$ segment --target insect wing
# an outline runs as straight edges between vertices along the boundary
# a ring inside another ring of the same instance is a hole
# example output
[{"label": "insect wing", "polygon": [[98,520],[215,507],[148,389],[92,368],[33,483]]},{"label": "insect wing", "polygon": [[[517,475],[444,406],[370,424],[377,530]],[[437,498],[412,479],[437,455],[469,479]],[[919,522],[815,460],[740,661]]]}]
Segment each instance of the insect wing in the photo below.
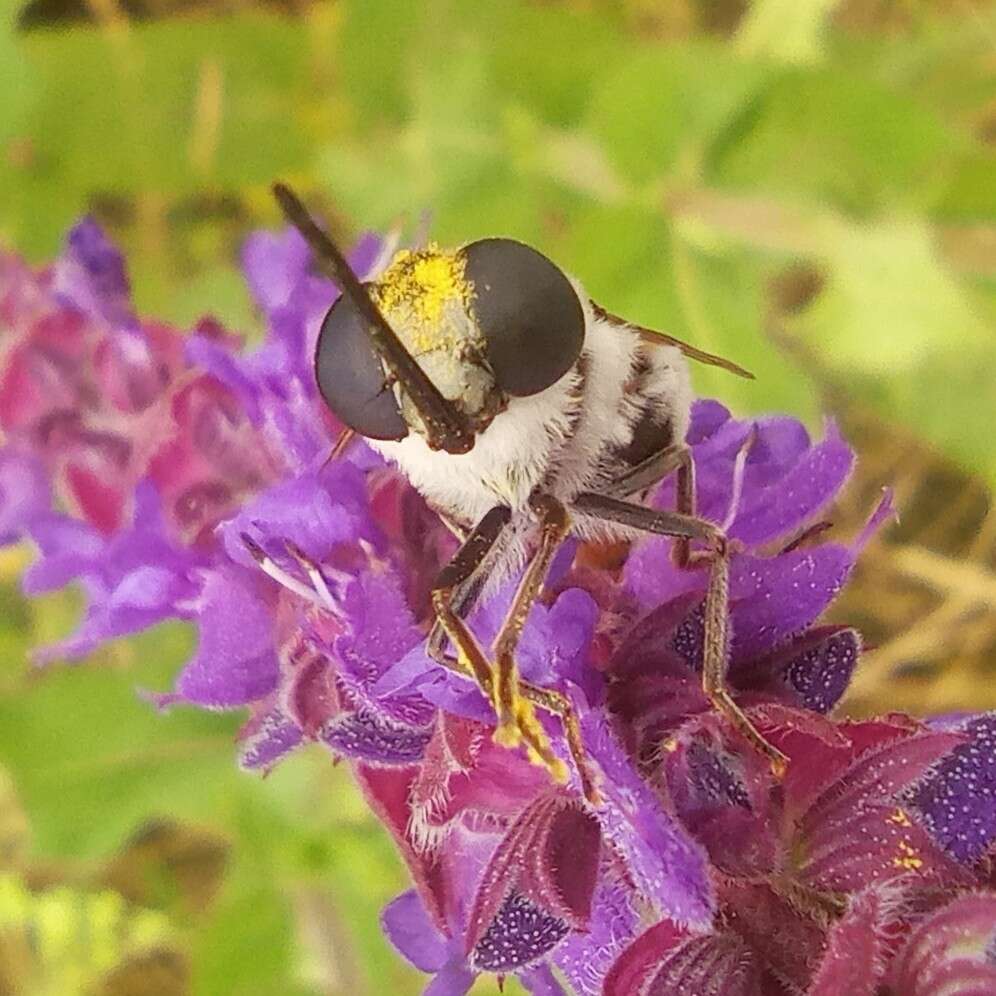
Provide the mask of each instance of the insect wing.
[{"label": "insect wing", "polygon": [[671,345],[676,347],[687,357],[701,363],[720,368],[746,379],[755,379],[753,374],[733,361],[698,348],[664,332],[647,328],[628,321],[608,311],[592,300],[591,305],[596,316],[613,325],[627,328],[639,335],[644,341],[654,345]]}]

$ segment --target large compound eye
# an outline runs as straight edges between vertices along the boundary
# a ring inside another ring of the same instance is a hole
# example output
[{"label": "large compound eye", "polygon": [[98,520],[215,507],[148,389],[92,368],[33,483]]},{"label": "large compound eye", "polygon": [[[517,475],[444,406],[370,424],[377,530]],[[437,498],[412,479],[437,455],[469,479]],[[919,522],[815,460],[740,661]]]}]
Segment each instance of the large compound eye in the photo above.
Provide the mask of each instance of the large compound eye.
[{"label": "large compound eye", "polygon": [[383,367],[375,352],[369,335],[352,301],[344,294],[333,305],[324,319],[318,340],[315,358],[316,378],[320,392],[331,410],[344,424],[364,437],[380,440],[401,440],[408,434],[408,428],[401,415],[394,392],[386,386]]},{"label": "large compound eye", "polygon": [[523,244],[509,239],[493,238],[475,242],[462,249],[466,260],[465,277],[472,283],[474,292],[471,308],[485,341],[487,358],[494,372],[497,385],[509,395],[522,397],[538,393],[558,381],[577,360],[583,345],[585,325],[584,313],[575,290],[564,274],[546,256]]}]

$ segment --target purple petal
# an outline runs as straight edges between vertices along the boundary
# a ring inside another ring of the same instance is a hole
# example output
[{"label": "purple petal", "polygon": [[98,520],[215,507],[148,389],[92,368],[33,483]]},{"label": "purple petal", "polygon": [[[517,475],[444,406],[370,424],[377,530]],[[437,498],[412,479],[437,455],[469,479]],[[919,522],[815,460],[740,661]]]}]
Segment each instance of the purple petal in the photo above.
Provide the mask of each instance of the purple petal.
[{"label": "purple petal", "polygon": [[31,537],[41,551],[42,557],[29,567],[21,581],[26,595],[34,596],[62,587],[92,569],[106,551],[107,541],[95,528],[86,523],[59,514],[52,514],[34,523],[31,529]]},{"label": "purple petal", "polygon": [[968,737],[968,742],[957,746],[911,793],[908,799],[919,815],[920,821],[939,844],[960,861],[968,863],[974,862],[990,849],[996,837],[996,714],[987,714],[957,727]]},{"label": "purple petal", "polygon": [[380,539],[369,515],[366,484],[363,475],[348,463],[338,462],[324,469],[284,481],[271,487],[247,504],[240,512],[221,527],[225,550],[234,561],[255,568],[255,563],[242,541],[242,534],[246,533],[261,541],[273,556],[283,556],[283,540],[290,540],[313,558],[321,562],[336,543],[355,543],[360,537],[374,543]]},{"label": "purple petal", "polygon": [[472,987],[477,974],[460,962],[447,965],[437,974],[424,991],[423,996],[464,996]]},{"label": "purple petal", "polygon": [[396,700],[409,695],[416,691],[418,695],[438,708],[461,717],[493,724],[495,716],[491,704],[480,692],[472,680],[445,668],[426,656],[424,640],[390,667],[369,689],[370,696],[377,701]]},{"label": "purple petal", "polygon": [[129,283],[123,258],[94,219],[86,217],[70,230],[64,254],[56,261],[53,274],[53,290],[81,311],[116,328],[133,325],[136,321],[131,306]]},{"label": "purple petal", "polygon": [[[750,471],[752,459],[748,460],[748,474],[739,511],[729,531],[729,535],[749,545],[757,545],[787,534],[805,524],[830,502],[847,480],[854,463],[853,453],[840,436],[832,421],[827,428],[825,441],[807,450],[783,476],[769,486],[751,487]],[[752,448],[751,458],[755,456]]]},{"label": "purple petal", "polygon": [[70,637],[36,651],[34,656],[41,664],[57,659],[72,659],[82,657],[107,640],[140,631],[172,615],[175,605],[189,595],[191,590],[187,579],[169,570],[145,565],[125,574],[105,597],[92,600],[80,625]]},{"label": "purple petal", "polygon": [[430,919],[420,898],[414,890],[410,890],[395,898],[381,913],[381,925],[388,938],[399,952],[417,968],[426,973],[433,973],[441,970],[451,957],[451,941],[440,933]]},{"label": "purple petal", "polygon": [[835,544],[828,544],[814,550],[800,550],[772,559],[764,559],[747,556],[736,558],[732,566],[730,583],[732,628],[731,655],[734,661],[757,657],[809,626],[826,608],[843,586],[853,566],[854,558],[848,548]]},{"label": "purple petal", "polygon": [[259,571],[247,571],[235,565],[218,566],[208,573],[199,600],[196,613],[199,623],[199,641],[197,651],[178,679],[176,691],[184,700],[213,709],[240,706],[264,697],[275,689],[278,681],[278,662],[274,644],[272,604],[260,590]]},{"label": "purple petal", "polygon": [[347,632],[335,642],[335,651],[346,673],[359,686],[369,691],[388,669],[422,641],[422,633],[416,625],[404,594],[401,578],[387,565],[377,565],[358,574],[346,588],[341,600],[340,614]]},{"label": "purple petal", "polygon": [[0,547],[20,538],[31,525],[50,512],[52,499],[48,476],[41,461],[31,453],[18,451],[11,447],[0,448]]},{"label": "purple petal", "polygon": [[[836,544],[828,544],[814,550],[799,550],[773,558],[761,558],[745,555],[734,558],[731,568],[730,584],[731,674],[737,676],[737,664],[757,659],[805,629],[824,611],[844,584],[853,566],[854,559],[850,549]],[[671,647],[692,667],[700,670],[704,644],[703,611],[701,603],[677,629]],[[751,681],[749,672],[741,679]]]},{"label": "purple petal", "polygon": [[603,832],[625,859],[639,891],[655,908],[683,923],[704,924],[712,920],[713,900],[706,859],[702,850],[662,808],[651,790],[638,776],[602,717],[590,712],[583,720],[583,737],[589,755],[601,770],[600,788],[606,800],[598,813]]},{"label": "purple petal", "polygon": [[445,937],[431,921],[420,898],[413,889],[394,899],[381,913],[381,924],[385,933],[398,951],[417,968],[426,973],[437,973],[425,992],[425,996],[464,996],[472,986],[476,973],[469,969],[458,952],[459,943]]},{"label": "purple petal", "polygon": [[578,996],[600,996],[606,976],[619,954],[634,936],[639,923],[639,916],[633,905],[632,889],[604,879],[597,887],[593,898],[589,929],[586,933],[573,932],[555,952],[554,959]]},{"label": "purple petal", "polygon": [[696,399],[692,406],[690,426],[686,436],[686,442],[689,446],[696,447],[711,437],[725,424],[730,421],[731,417],[729,410],[719,402],[713,399]]},{"label": "purple petal", "polygon": [[45,554],[49,549],[60,550],[60,555],[45,558],[26,578],[31,587],[83,577],[89,604],[82,624],[70,638],[36,653],[39,660],[45,661],[60,657],[81,657],[104,641],[141,630],[164,619],[183,615],[182,606],[195,596],[198,586],[193,574],[200,561],[194,552],[177,547],[167,536],[158,492],[147,480],[138,484],[134,497],[134,525],[103,541],[92,530],[56,516],[35,524],[31,532]]},{"label": "purple petal", "polygon": [[562,592],[551,607],[537,605],[532,610],[523,633],[517,658],[523,675],[526,679],[546,687],[558,687],[564,678],[585,689],[590,700],[598,687],[597,678],[587,665],[587,653],[598,616],[598,608],[591,596],[580,589],[574,588]]},{"label": "purple petal", "polygon": [[519,980],[532,996],[568,996],[554,975],[548,965],[542,963],[531,968],[518,971],[517,976]]},{"label": "purple petal", "polygon": [[187,361],[191,366],[208,372],[229,389],[238,398],[251,422],[258,426],[261,420],[259,399],[260,388],[247,373],[242,357],[232,351],[228,345],[208,336],[194,334],[187,337],[184,344],[184,351]]},{"label": "purple petal", "polygon": [[287,304],[298,284],[306,276],[310,257],[310,250],[305,240],[295,228],[288,228],[279,233],[260,231],[252,233],[245,241],[242,252],[242,266],[251,292],[259,307],[266,313],[271,313]]},{"label": "purple petal", "polygon": [[242,766],[247,769],[260,769],[267,771],[299,745],[303,739],[303,732],[297,724],[283,715],[278,710],[273,710],[262,717],[242,742],[240,760]]}]

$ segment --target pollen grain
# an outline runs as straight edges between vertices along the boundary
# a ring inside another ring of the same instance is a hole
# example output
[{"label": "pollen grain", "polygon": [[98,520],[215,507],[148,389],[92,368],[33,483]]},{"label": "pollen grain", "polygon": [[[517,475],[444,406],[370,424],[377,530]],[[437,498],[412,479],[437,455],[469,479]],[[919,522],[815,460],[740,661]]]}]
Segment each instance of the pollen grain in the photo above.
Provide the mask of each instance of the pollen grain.
[{"label": "pollen grain", "polygon": [[465,261],[459,254],[444,252],[431,243],[425,250],[403,250],[398,252],[378,281],[375,290],[376,301],[389,317],[401,319],[406,329],[411,347],[418,352],[444,348],[449,344],[445,340],[450,333],[443,319],[449,306],[469,303],[471,288],[464,275]]}]

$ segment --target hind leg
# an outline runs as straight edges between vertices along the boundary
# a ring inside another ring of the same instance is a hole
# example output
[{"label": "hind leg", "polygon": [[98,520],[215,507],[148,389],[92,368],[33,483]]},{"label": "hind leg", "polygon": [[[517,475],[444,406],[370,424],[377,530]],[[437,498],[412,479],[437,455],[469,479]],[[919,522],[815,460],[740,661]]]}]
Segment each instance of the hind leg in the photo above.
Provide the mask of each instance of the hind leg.
[{"label": "hind leg", "polygon": [[730,541],[719,527],[706,520],[676,512],[658,510],[597,494],[587,493],[578,496],[572,507],[583,514],[657,535],[669,536],[687,545],[694,539],[704,541],[708,547],[709,580],[704,606],[704,632],[702,688],[710,702],[752,746],[767,758],[774,774],[780,778],[787,768],[787,758],[764,738],[728,692],[725,679],[728,638]]}]

